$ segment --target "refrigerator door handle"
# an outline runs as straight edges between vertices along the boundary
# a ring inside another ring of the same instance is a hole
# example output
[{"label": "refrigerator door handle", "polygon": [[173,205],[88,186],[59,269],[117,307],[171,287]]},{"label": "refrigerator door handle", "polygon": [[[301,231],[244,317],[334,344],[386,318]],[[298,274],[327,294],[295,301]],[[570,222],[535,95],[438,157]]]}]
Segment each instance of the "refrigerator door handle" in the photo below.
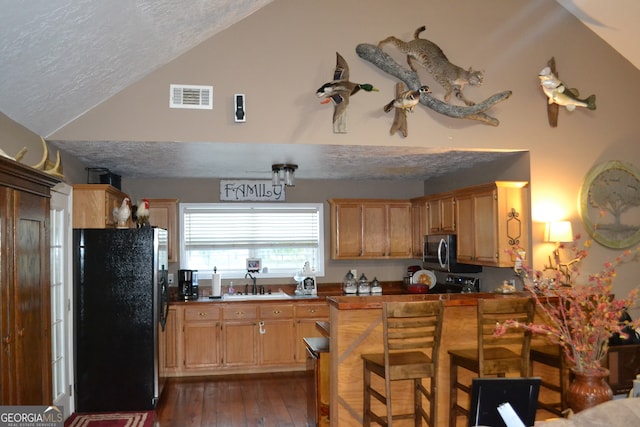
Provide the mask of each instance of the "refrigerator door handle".
[{"label": "refrigerator door handle", "polygon": [[161,287],[160,285],[161,293],[160,298],[161,302],[160,317],[160,323],[162,331],[164,332],[168,315],[169,309],[169,295],[167,286],[166,275],[168,273],[165,269],[161,276]]}]

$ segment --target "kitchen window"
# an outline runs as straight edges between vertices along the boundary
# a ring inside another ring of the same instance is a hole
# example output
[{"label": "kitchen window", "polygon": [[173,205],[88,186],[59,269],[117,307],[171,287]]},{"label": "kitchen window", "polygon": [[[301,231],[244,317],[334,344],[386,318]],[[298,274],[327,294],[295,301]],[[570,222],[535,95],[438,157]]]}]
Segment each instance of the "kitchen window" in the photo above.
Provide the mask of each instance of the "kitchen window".
[{"label": "kitchen window", "polygon": [[210,274],[215,266],[224,279],[243,278],[246,273],[247,258],[260,258],[262,268],[257,277],[290,278],[308,262],[319,277],[324,275],[323,204],[295,203],[282,204],[192,203],[180,203],[180,242],[181,268],[196,270],[201,273]]}]

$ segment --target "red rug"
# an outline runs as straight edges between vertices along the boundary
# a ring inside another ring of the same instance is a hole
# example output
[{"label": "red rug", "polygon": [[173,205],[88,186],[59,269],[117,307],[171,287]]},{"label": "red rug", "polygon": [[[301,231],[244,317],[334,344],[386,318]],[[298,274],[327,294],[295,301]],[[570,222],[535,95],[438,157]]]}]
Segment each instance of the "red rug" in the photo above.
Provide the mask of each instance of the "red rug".
[{"label": "red rug", "polygon": [[124,412],[106,413],[72,414],[65,422],[64,427],[151,427],[155,419],[155,411],[145,411],[143,412]]}]

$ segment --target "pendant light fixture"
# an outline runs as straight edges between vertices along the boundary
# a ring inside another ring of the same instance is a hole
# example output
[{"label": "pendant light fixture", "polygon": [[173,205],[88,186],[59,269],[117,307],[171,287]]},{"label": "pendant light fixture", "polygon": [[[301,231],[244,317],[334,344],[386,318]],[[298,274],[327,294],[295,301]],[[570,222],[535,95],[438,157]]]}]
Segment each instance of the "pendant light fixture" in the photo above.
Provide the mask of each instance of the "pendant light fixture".
[{"label": "pendant light fixture", "polygon": [[295,164],[288,164],[276,164],[272,165],[272,185],[274,186],[281,185],[282,183],[286,186],[295,186],[295,171],[299,166]]}]

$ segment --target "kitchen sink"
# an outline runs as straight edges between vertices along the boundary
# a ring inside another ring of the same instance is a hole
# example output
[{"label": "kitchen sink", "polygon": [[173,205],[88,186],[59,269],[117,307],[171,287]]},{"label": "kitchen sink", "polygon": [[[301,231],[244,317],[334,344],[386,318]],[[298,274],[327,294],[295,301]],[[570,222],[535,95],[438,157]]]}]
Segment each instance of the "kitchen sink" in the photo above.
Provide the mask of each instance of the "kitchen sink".
[{"label": "kitchen sink", "polygon": [[272,300],[291,299],[292,296],[282,291],[277,291],[279,292],[260,294],[224,294],[222,298],[223,301],[235,301]]}]

